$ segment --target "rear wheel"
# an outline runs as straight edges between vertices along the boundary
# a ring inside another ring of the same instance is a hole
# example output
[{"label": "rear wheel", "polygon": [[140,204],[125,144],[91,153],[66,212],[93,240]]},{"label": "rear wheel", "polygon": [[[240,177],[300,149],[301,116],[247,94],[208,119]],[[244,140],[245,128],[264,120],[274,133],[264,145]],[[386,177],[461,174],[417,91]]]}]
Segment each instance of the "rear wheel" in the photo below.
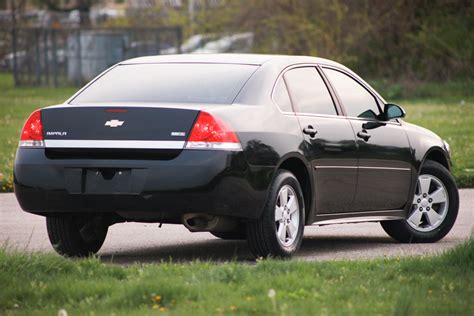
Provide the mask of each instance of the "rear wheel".
[{"label": "rear wheel", "polygon": [[383,229],[393,238],[401,242],[435,242],[443,238],[451,229],[454,224],[457,217],[459,204],[459,197],[457,187],[454,179],[447,169],[442,165],[436,162],[427,160],[419,175],[412,206],[406,220],[381,222]]},{"label": "rear wheel", "polygon": [[94,219],[87,219],[75,217],[46,217],[48,235],[51,243],[56,252],[62,255],[70,257],[82,257],[91,255],[97,253],[103,244],[109,227],[94,223]]},{"label": "rear wheel", "polygon": [[261,218],[257,220],[249,222],[247,226],[247,239],[251,250],[256,257],[266,257],[270,256],[279,257],[289,257],[297,251],[301,244],[303,236],[305,218],[303,194],[299,183],[295,176],[290,172],[285,170],[280,170],[270,188],[268,197]]}]

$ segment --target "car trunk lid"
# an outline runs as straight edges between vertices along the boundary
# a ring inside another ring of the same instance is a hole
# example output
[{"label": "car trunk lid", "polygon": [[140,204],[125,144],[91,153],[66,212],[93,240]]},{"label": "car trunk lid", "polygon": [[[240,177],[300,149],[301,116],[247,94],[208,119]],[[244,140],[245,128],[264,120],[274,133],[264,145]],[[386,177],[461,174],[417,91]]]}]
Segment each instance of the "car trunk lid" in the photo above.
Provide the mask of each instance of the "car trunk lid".
[{"label": "car trunk lid", "polygon": [[45,146],[49,153],[67,153],[84,154],[112,153],[110,157],[120,157],[119,153],[128,153],[132,151],[154,153],[170,151],[178,153],[183,149],[188,135],[199,112],[199,107],[169,107],[137,106],[60,106],[47,108],[42,111],[42,116],[44,131]]}]

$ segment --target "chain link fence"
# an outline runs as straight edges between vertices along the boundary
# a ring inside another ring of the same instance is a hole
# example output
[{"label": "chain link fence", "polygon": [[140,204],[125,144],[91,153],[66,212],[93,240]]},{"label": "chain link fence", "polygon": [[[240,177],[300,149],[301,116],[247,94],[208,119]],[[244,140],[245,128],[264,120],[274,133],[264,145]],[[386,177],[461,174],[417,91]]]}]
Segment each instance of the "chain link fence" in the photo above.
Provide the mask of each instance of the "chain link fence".
[{"label": "chain link fence", "polygon": [[182,40],[182,30],[178,27],[164,27],[160,28],[106,28],[56,29],[34,28],[22,28],[10,31],[11,51],[0,60],[0,67],[6,71],[12,71],[15,79],[15,84],[19,86],[47,86],[82,85],[112,65],[125,59],[141,56],[180,53]]}]

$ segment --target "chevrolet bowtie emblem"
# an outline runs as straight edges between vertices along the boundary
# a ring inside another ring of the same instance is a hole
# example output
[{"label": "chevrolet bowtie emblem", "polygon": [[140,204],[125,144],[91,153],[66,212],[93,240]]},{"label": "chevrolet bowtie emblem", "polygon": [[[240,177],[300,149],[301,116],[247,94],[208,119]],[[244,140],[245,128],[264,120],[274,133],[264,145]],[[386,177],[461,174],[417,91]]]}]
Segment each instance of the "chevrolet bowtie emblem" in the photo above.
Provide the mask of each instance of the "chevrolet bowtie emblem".
[{"label": "chevrolet bowtie emblem", "polygon": [[113,128],[122,126],[124,123],[124,121],[114,120],[116,119],[108,121],[105,124],[105,126],[111,127]]}]

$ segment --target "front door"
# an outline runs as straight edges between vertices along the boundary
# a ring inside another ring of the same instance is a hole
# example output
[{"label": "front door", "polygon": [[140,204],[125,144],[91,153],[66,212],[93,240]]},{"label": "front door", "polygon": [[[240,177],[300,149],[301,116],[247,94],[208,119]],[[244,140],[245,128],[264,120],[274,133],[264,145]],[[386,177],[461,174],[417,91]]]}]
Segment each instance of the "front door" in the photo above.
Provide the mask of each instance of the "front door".
[{"label": "front door", "polygon": [[350,122],[344,116],[339,116],[326,84],[315,67],[302,67],[289,70],[285,73],[284,78],[288,88],[295,112],[299,120],[308,154],[307,160],[311,161],[315,186],[315,209],[318,214],[348,212],[352,210],[357,178],[357,152],[355,138]]},{"label": "front door", "polygon": [[354,78],[343,72],[335,69],[324,68],[324,72],[335,89],[356,135],[358,151],[358,172],[357,191],[353,206],[355,211],[389,210],[402,209],[407,201],[411,180],[411,156],[408,138],[400,122],[396,120],[382,121],[381,111],[377,97],[375,96]]}]

